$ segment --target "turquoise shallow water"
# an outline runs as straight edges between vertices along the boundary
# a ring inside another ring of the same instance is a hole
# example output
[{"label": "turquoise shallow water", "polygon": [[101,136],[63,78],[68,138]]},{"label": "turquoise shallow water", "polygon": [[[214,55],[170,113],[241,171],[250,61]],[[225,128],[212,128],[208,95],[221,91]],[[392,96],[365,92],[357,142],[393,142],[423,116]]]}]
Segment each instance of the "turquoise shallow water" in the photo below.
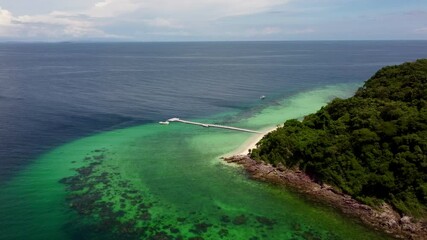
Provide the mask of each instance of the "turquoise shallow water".
[{"label": "turquoise shallow water", "polygon": [[[109,238],[132,239],[323,239],[386,239],[383,235],[360,225],[357,221],[342,216],[330,208],[306,200],[301,196],[285,189],[250,180],[240,168],[224,164],[219,158],[233,151],[250,138],[253,134],[217,129],[210,129],[176,123],[166,126],[155,124],[148,124],[101,133],[65,144],[43,155],[0,190],[0,211],[2,215],[0,226],[9,226],[1,229],[0,237],[4,239],[102,239]],[[306,91],[272,103],[241,112],[230,112],[197,121],[235,126],[258,130],[277,125],[291,118],[299,118],[318,109],[333,98],[351,96],[358,86],[353,84],[340,84]]]}]

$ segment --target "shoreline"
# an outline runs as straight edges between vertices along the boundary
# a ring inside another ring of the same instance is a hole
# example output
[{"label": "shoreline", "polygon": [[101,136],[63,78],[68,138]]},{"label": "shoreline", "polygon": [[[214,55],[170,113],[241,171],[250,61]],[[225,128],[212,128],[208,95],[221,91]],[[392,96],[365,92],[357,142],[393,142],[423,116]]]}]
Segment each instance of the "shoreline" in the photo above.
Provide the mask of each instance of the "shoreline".
[{"label": "shoreline", "polygon": [[275,167],[268,163],[255,161],[249,157],[249,150],[256,148],[256,144],[267,134],[277,129],[280,126],[276,126],[263,129],[261,134],[257,134],[246,141],[234,151],[226,154],[226,157],[220,157],[224,162],[243,167],[251,179],[291,188],[315,201],[320,201],[324,204],[331,206],[347,216],[355,218],[375,230],[380,231],[399,239],[405,239],[420,240],[427,239],[427,222],[423,221],[418,221],[409,216],[402,216],[389,205],[385,203],[377,208],[373,208],[367,205],[361,203],[350,196],[326,184],[319,184],[309,176],[300,170],[292,170],[287,168],[282,165]]},{"label": "shoreline", "polygon": [[385,203],[377,208],[373,208],[367,205],[361,203],[350,196],[341,192],[326,184],[319,184],[302,171],[288,169],[281,165],[275,167],[270,164],[253,160],[247,155],[235,155],[222,158],[225,162],[243,167],[252,179],[290,188],[315,200],[333,207],[349,217],[353,217],[360,220],[361,222],[377,231],[381,231],[389,235],[399,239],[405,239],[420,240],[427,239],[427,222],[418,221],[408,216],[402,216],[389,205]]},{"label": "shoreline", "polygon": [[225,154],[227,156],[232,157],[230,156],[241,155],[247,155],[249,152],[249,150],[256,148],[256,144],[265,136],[269,133],[277,129],[279,127],[277,126],[271,126],[273,127],[269,127],[262,129],[260,134],[255,134],[257,135],[252,136],[238,147],[237,149],[229,153]]}]

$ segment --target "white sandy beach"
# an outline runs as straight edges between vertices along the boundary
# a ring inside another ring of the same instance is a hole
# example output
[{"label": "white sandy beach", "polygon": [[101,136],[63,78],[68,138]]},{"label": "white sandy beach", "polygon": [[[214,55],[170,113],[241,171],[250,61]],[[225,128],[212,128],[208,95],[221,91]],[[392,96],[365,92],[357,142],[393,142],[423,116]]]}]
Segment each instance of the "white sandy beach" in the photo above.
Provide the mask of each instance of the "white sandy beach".
[{"label": "white sandy beach", "polygon": [[234,151],[232,152],[227,154],[227,156],[240,155],[246,155],[248,154],[250,149],[252,149],[256,148],[256,144],[266,135],[271,132],[277,129],[279,127],[275,126],[273,127],[271,127],[261,130],[261,134],[255,134],[241,145]]}]

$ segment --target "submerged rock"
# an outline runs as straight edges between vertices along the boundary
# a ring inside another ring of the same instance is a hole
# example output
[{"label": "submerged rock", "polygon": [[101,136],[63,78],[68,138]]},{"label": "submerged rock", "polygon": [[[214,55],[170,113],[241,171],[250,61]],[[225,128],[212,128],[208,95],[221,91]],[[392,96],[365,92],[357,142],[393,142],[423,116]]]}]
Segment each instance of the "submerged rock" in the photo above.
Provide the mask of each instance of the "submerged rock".
[{"label": "submerged rock", "polygon": [[164,232],[159,232],[155,234],[151,239],[156,240],[172,240],[173,238],[173,237]]},{"label": "submerged rock", "polygon": [[229,216],[225,215],[221,216],[220,220],[225,223],[227,223],[231,221]]},{"label": "submerged rock", "polygon": [[246,216],[242,215],[238,216],[233,219],[233,224],[238,225],[242,225],[246,223],[247,221],[247,220]]},{"label": "submerged rock", "polygon": [[222,228],[222,229],[219,230],[218,234],[220,237],[224,237],[228,236],[229,233],[227,229]]},{"label": "submerged rock", "polygon": [[[151,204],[143,201],[142,193],[133,187],[128,181],[120,180],[120,175],[115,172],[109,173],[104,167],[100,167],[103,159],[107,157],[103,154],[91,158],[86,156],[84,159],[88,164],[75,170],[77,175],[71,177],[63,178],[59,182],[65,185],[68,192],[67,200],[71,208],[81,215],[92,217],[97,224],[93,229],[105,232],[109,232],[109,234],[120,234],[120,239],[135,239],[143,236],[150,239],[173,239],[166,232],[160,232],[144,227],[138,226],[137,221],[146,221],[151,220],[151,214],[147,211]],[[126,211],[126,207],[132,208],[137,213],[134,217],[129,219]],[[107,150],[98,150],[93,152],[104,152]],[[126,217],[126,222],[118,221]],[[121,206],[119,210],[115,207],[117,205]],[[117,201],[117,196],[121,197]]]},{"label": "submerged rock", "polygon": [[257,216],[256,219],[260,224],[270,227],[274,226],[276,223],[277,222],[273,220],[266,217]]},{"label": "submerged rock", "polygon": [[192,237],[188,239],[190,240],[203,240],[205,239],[199,236],[195,237]]},{"label": "submerged rock", "polygon": [[207,232],[208,230],[212,225],[212,224],[207,223],[203,222],[201,223],[195,224],[193,229],[191,230],[190,231],[194,233],[199,234]]}]

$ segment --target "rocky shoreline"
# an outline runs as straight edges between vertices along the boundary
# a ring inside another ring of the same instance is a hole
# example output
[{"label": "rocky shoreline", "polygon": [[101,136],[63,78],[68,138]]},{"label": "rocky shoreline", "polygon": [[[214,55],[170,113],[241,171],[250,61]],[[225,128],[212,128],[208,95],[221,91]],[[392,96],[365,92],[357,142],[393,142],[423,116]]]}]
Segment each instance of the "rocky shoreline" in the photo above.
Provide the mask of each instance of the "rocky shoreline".
[{"label": "rocky shoreline", "polygon": [[301,193],[314,199],[319,200],[336,208],[345,214],[359,219],[364,223],[378,230],[381,230],[397,238],[402,239],[420,240],[427,239],[427,222],[416,220],[408,216],[402,216],[389,205],[385,203],[377,209],[361,203],[357,201],[350,196],[342,193],[332,187],[325,184],[319,184],[302,171],[288,169],[281,165],[275,167],[270,164],[255,161],[246,155],[238,155],[222,159],[229,163],[234,163],[243,166],[251,178],[271,183],[290,187]]}]

